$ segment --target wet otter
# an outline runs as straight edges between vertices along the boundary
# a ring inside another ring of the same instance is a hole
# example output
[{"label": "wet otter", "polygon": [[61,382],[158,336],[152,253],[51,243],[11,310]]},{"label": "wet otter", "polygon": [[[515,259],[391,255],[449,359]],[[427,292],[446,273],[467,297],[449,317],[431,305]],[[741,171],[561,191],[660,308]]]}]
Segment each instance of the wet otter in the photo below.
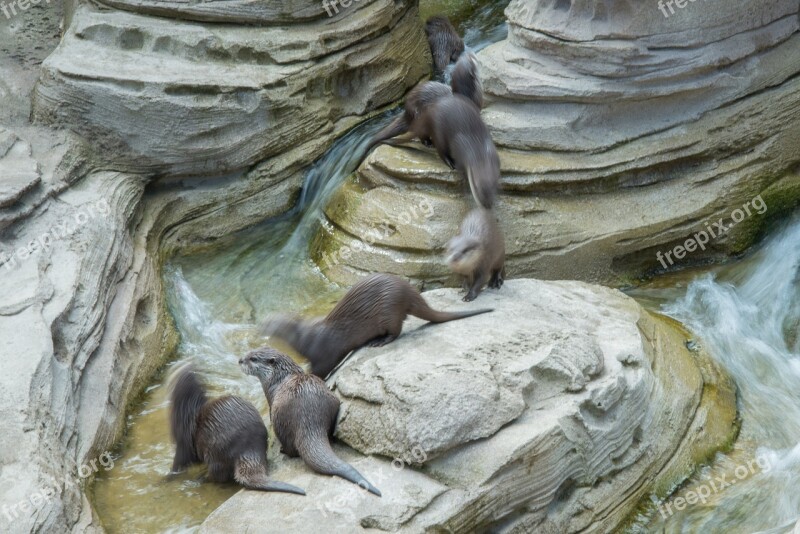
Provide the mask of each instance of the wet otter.
[{"label": "wet otter", "polygon": [[493,207],[500,179],[500,163],[496,148],[475,104],[464,96],[456,94],[438,99],[420,113],[410,126],[410,131],[419,139],[430,138],[441,159],[467,177],[473,196],[478,204],[488,209]]},{"label": "wet otter", "polygon": [[338,476],[359,485],[376,495],[381,496],[381,492],[371,484],[354,468],[336,456],[330,445],[329,439],[333,434],[340,403],[320,378],[307,374],[287,356],[269,347],[264,347],[250,352],[239,362],[245,374],[257,377],[261,383],[270,407],[270,415],[275,432],[284,453],[292,457],[300,456],[309,467],[322,474]]},{"label": "wet otter", "polygon": [[258,411],[251,403],[237,396],[225,396],[209,400],[206,395],[205,388],[198,378],[192,365],[187,364],[175,370],[170,382],[170,397],[172,404],[170,412],[170,429],[176,448],[171,475],[177,474],[193,463],[206,463],[208,468],[208,478],[215,482],[228,482],[232,480],[249,489],[267,491],[277,491],[305,495],[304,490],[286,483],[269,480],[267,473],[267,457],[268,437],[267,430]]},{"label": "wet otter", "polygon": [[458,312],[445,312],[433,310],[414,287],[404,279],[389,274],[375,274],[355,284],[325,318],[314,320],[280,317],[268,320],[263,327],[264,333],[282,339],[310,361],[313,374],[324,378],[352,351],[363,346],[381,346],[389,343],[400,335],[404,319],[410,314],[433,323],[440,323],[465,318],[492,311],[487,309]]},{"label": "wet otter", "polygon": [[452,271],[463,276],[464,289],[468,291],[463,301],[472,301],[477,297],[487,282],[489,287],[498,289],[502,286],[505,273],[504,263],[505,257],[504,237],[498,225],[493,211],[480,208],[475,208],[464,219],[461,225],[459,235],[450,240],[447,246],[447,261]]},{"label": "wet otter", "polygon": [[453,94],[459,94],[464,96],[471,100],[480,110],[483,106],[483,90],[479,72],[477,57],[472,51],[465,51],[458,60],[451,75],[451,87]]},{"label": "wet otter", "polygon": [[439,15],[428,18],[425,29],[427,36],[429,45],[433,59],[434,70],[437,75],[442,74],[450,63],[456,61],[464,50],[464,42],[455,29],[447,17]]},{"label": "wet otter", "polygon": [[[452,95],[452,88],[440,82],[428,81],[417,85],[409,92],[404,105],[404,112],[393,120],[390,124],[374,135],[366,149],[365,154],[369,153],[375,146],[391,138],[407,133],[410,125],[423,110],[427,108],[436,100],[442,97]],[[421,139],[422,143],[429,146],[431,143],[430,139]]]}]

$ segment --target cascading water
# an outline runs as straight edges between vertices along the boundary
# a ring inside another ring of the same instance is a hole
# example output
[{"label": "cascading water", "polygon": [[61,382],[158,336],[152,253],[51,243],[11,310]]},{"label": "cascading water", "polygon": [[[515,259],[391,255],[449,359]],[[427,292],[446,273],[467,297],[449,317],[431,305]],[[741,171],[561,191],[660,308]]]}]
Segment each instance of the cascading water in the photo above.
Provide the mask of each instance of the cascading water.
[{"label": "cascading water", "polygon": [[[684,489],[659,506],[652,522],[644,530],[649,532],[684,533],[704,532],[745,533],[768,530],[777,533],[792,532],[800,516],[800,366],[800,217],[792,222],[748,258],[701,276],[689,284],[684,295],[664,304],[661,311],[681,321],[734,378],[739,389],[742,428],[734,449],[726,455],[719,454],[713,465],[692,478]],[[678,497],[686,497],[690,491],[708,494],[707,501],[675,508]],[[652,304],[664,290],[641,290],[632,293]]]}]

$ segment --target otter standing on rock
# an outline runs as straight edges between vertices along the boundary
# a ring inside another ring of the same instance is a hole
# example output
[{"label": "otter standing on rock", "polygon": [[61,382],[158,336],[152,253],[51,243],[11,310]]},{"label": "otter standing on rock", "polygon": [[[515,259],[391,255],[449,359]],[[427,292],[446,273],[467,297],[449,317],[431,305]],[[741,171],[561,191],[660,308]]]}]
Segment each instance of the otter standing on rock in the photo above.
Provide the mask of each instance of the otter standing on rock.
[{"label": "otter standing on rock", "polygon": [[458,312],[443,312],[432,309],[414,287],[407,281],[397,276],[385,274],[375,274],[355,284],[324,319],[311,320],[281,317],[266,321],[263,329],[264,333],[282,339],[310,361],[313,374],[325,378],[350,352],[363,346],[382,346],[391,342],[401,334],[404,319],[410,314],[433,323],[440,323],[465,318],[493,311],[486,309]]},{"label": "otter standing on rock", "polygon": [[307,374],[287,356],[269,347],[264,347],[250,352],[238,362],[246,374],[258,377],[270,406],[270,415],[275,432],[284,453],[291,457],[300,456],[309,467],[322,474],[338,476],[356,484],[376,495],[381,496],[381,492],[370,483],[350,465],[337,457],[331,447],[329,439],[333,434],[340,403],[320,378]]},{"label": "otter standing on rock", "polygon": [[471,301],[477,297],[487,282],[489,287],[498,289],[502,286],[505,273],[504,263],[505,257],[504,237],[491,210],[476,208],[469,213],[462,222],[459,235],[450,240],[447,246],[447,261],[452,271],[464,277],[464,289],[469,291],[462,300]]},{"label": "otter standing on rock", "polygon": [[204,387],[197,377],[193,366],[188,364],[176,369],[170,382],[171,397],[170,426],[176,449],[171,474],[179,473],[193,463],[207,463],[209,480],[216,482],[227,482],[234,480],[246,488],[256,490],[285,492],[305,495],[304,490],[289,484],[269,480],[267,473],[267,460],[268,434],[260,414],[252,404],[237,396],[225,396],[208,400]]},{"label": "otter standing on rock", "polygon": [[429,45],[433,59],[435,73],[438,75],[442,74],[450,63],[457,60],[465,48],[463,41],[447,17],[439,15],[428,18],[425,29],[427,36]]}]

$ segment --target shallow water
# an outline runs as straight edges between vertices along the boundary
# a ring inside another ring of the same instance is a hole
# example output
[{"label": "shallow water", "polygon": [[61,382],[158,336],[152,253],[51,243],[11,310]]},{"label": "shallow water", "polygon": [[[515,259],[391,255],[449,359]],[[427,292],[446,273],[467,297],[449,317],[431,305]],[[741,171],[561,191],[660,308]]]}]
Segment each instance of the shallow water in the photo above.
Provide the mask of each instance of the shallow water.
[{"label": "shallow water", "polygon": [[[775,532],[789,532],[800,516],[800,341],[797,336],[800,323],[800,218],[796,217],[747,258],[696,276],[687,286],[680,277],[672,287],[646,288],[629,292],[641,302],[681,321],[734,378],[738,386],[742,426],[739,439],[731,452],[718,455],[714,463],[696,475],[677,493],[658,507],[652,520],[638,531],[680,533],[706,532],[749,533],[787,525]],[[675,507],[677,497],[693,499],[693,504],[677,501],[682,510]],[[699,501],[699,491],[705,498]]]}]

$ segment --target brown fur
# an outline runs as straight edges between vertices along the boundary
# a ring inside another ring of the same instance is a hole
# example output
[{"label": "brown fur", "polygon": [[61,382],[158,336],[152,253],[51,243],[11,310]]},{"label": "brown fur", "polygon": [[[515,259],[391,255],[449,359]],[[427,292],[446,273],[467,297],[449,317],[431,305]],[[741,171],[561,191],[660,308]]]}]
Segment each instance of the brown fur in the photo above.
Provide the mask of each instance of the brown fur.
[{"label": "brown fur", "polygon": [[[417,85],[409,92],[404,105],[404,112],[396,118],[386,127],[373,136],[364,154],[369,153],[375,146],[391,138],[407,133],[410,125],[424,109],[428,108],[435,100],[444,96],[452,96],[452,91],[450,87],[440,82],[427,81]],[[422,143],[430,145],[430,139],[422,139]]]},{"label": "brown fur", "polygon": [[502,286],[505,273],[505,255],[504,238],[493,211],[480,208],[476,208],[469,213],[462,222],[459,235],[450,240],[447,247],[447,261],[452,271],[464,277],[464,289],[468,291],[463,301],[472,301],[477,297],[487,282],[489,287],[498,289]]},{"label": "brown fur", "polygon": [[193,367],[188,364],[176,369],[170,382],[170,396],[172,404],[170,414],[170,429],[176,448],[171,474],[177,474],[193,463],[205,463],[208,468],[208,477],[211,481],[223,483],[234,480],[246,488],[265,491],[278,491],[306,495],[303,490],[289,484],[269,480],[267,473],[267,461],[268,433],[260,415],[252,404],[237,396],[225,396],[209,400],[206,395],[204,386],[197,377]]},{"label": "brown fur", "polygon": [[363,346],[382,346],[396,339],[401,334],[403,322],[409,314],[434,323],[440,323],[468,317],[493,311],[489,309],[458,312],[444,312],[431,309],[418,291],[407,281],[394,275],[376,274],[356,283],[325,318],[314,320],[280,317],[267,321],[263,331],[285,341],[311,362],[312,373],[324,378],[352,351]]},{"label": "brown fur", "polygon": [[456,61],[464,50],[464,45],[463,41],[447,17],[439,15],[428,18],[426,22],[426,26],[425,30],[433,59],[434,70],[436,74],[442,74],[450,63]]},{"label": "brown fur", "polygon": [[329,439],[333,434],[340,404],[338,399],[331,393],[324,382],[316,376],[307,374],[287,356],[269,347],[264,347],[250,352],[240,360],[240,365],[246,374],[257,377],[261,383],[270,407],[270,415],[274,430],[284,453],[292,457],[300,456],[309,467],[319,473],[338,476],[354,483],[380,497],[381,493],[351,466],[336,456],[331,447]]},{"label": "brown fur", "polygon": [[480,110],[483,106],[483,90],[478,67],[477,57],[470,50],[461,55],[456,64],[451,75],[451,87],[453,94],[459,94],[471,100]]},{"label": "brown fur", "polygon": [[475,104],[465,96],[454,94],[453,96],[440,98],[418,116],[410,126],[410,131],[419,139],[430,138],[441,159],[467,177],[473,196],[478,204],[488,209],[493,207],[500,179],[500,162],[495,146]]}]

